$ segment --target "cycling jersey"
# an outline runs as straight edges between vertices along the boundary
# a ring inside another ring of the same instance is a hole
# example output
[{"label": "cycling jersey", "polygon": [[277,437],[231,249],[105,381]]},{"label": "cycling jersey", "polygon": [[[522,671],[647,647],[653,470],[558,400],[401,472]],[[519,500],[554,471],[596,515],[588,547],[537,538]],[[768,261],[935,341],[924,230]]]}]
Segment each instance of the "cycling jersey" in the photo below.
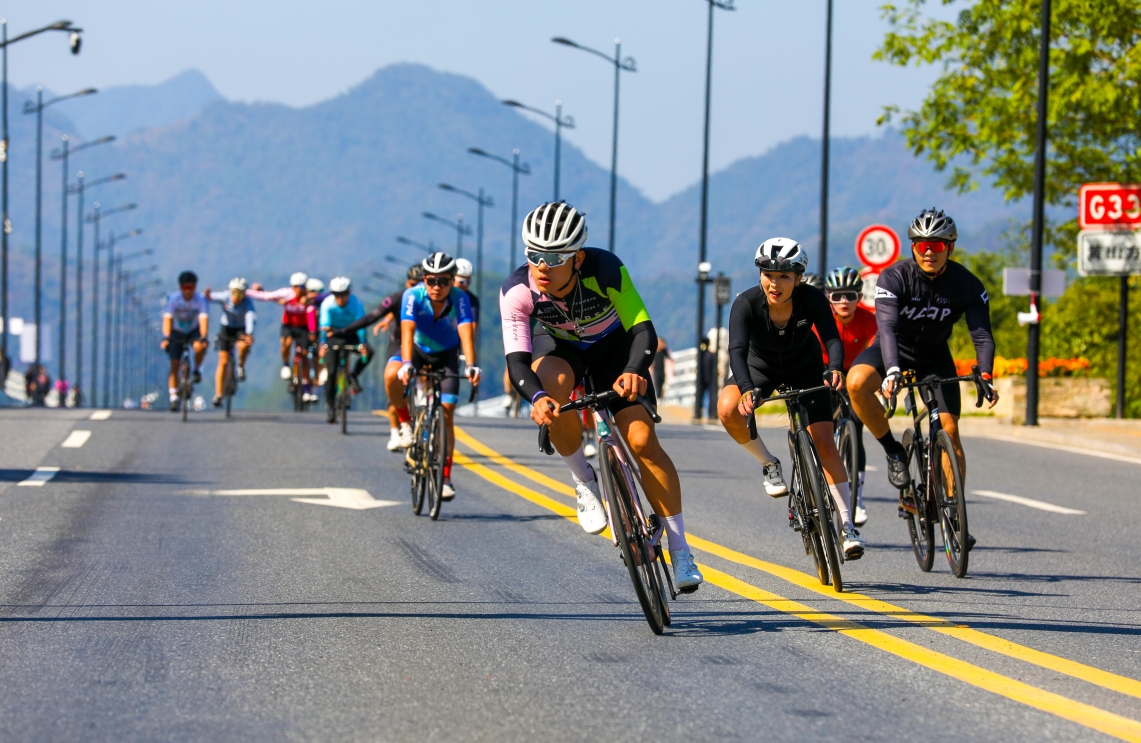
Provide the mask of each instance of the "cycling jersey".
[{"label": "cycling jersey", "polygon": [[[344,307],[337,305],[335,296],[330,294],[321,302],[318,323],[320,328],[342,328],[359,319],[365,314],[363,304],[355,295],[350,295]],[[358,342],[362,344],[366,342],[365,332],[363,328],[356,331]],[[346,337],[351,334],[345,333]]]},{"label": "cycling jersey", "polygon": [[942,273],[933,278],[924,273],[913,259],[894,264],[883,271],[879,277],[876,289],[876,318],[879,328],[878,344],[882,349],[885,368],[900,367],[901,353],[915,360],[945,349],[955,323],[965,315],[981,372],[992,373],[995,347],[991,330],[987,292],[981,281],[961,264],[950,260]]},{"label": "cycling jersey", "polygon": [[203,294],[195,292],[190,300],[186,300],[180,292],[174,292],[168,296],[166,304],[163,310],[163,318],[172,318],[172,330],[186,334],[198,332],[199,326],[198,322],[200,318],[209,314],[207,301]]},{"label": "cycling jersey", "polygon": [[305,328],[311,332],[316,329],[311,325],[310,306],[296,296],[297,292],[294,287],[284,287],[277,290],[269,291],[250,289],[246,291],[246,296],[256,301],[283,301],[283,308],[282,325],[295,328]]},{"label": "cycling jersey", "polygon": [[474,292],[464,289],[463,290],[468,298],[472,308],[473,322],[478,323],[480,315],[480,304],[479,299]]},{"label": "cycling jersey", "polygon": [[729,357],[735,383],[743,393],[752,389],[754,385],[750,368],[767,378],[775,379],[782,369],[807,365],[824,367],[820,344],[813,333],[814,328],[828,352],[828,370],[843,371],[844,351],[830,307],[822,291],[801,283],[794,290],[790,300],[793,304],[791,317],[783,327],[776,326],[770,318],[768,298],[759,285],[742,292],[732,306],[729,324]]},{"label": "cycling jersey", "polygon": [[[846,373],[853,364],[857,356],[872,344],[877,332],[877,325],[874,313],[862,307],[857,307],[854,315],[845,326],[838,315],[834,314],[837,330],[844,347],[844,362],[843,369]],[[824,349],[826,359],[828,350]]]},{"label": "cycling jersey", "polygon": [[416,325],[413,341],[414,345],[427,354],[435,354],[460,346],[458,329],[460,325],[474,323],[472,309],[467,295],[464,291],[453,286],[450,290],[445,302],[443,311],[438,318],[428,295],[426,285],[422,283],[404,291],[401,302],[400,321],[414,321]]},{"label": "cycling jersey", "polygon": [[212,297],[211,301],[222,305],[221,326],[236,329],[243,329],[247,335],[253,335],[256,321],[256,314],[252,301],[248,296],[243,298],[241,302],[235,304],[229,295],[224,299]]},{"label": "cycling jersey", "polygon": [[[404,292],[400,291],[392,294],[385,298],[374,308],[359,319],[341,329],[344,333],[363,329],[390,315],[397,315],[397,319],[390,324],[388,346],[399,354],[401,334],[401,324],[398,316],[400,311]],[[390,350],[390,355],[394,355]]]}]

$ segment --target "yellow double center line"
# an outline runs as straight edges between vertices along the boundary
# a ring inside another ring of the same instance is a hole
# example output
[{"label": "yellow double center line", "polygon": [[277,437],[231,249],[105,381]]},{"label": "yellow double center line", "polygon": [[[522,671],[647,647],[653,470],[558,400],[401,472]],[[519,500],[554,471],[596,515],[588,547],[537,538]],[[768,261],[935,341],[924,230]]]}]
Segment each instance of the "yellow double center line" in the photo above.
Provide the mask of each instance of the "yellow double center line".
[{"label": "yellow double center line", "polygon": [[[750,584],[706,565],[700,566],[707,582],[737,595],[826,628],[971,685],[1118,738],[1141,743],[1141,723],[1110,712],[1016,680],[841,617],[831,615]],[[848,592],[838,594],[820,585],[815,576],[761,560],[690,534],[687,538],[696,548],[736,564],[755,569],[831,599],[842,601],[859,608],[904,620],[973,645],[1133,697],[1141,698],[1141,682],[1014,643],[978,630],[914,612],[861,594]],[[525,486],[457,451],[453,461],[492,483],[569,520],[577,521],[576,509]],[[456,440],[490,462],[554,492],[574,498],[574,490],[567,485],[517,463],[490,448],[456,426]]]}]

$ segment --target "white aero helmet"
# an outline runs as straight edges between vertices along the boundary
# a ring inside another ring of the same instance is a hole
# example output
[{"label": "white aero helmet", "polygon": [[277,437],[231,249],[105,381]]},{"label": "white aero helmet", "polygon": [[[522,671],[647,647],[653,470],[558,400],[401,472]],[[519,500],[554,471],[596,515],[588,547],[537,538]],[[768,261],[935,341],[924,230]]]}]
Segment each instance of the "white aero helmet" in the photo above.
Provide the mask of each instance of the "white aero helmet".
[{"label": "white aero helmet", "polygon": [[457,258],[455,262],[457,276],[462,277],[472,277],[474,270],[472,263],[469,260],[461,258]]},{"label": "white aero helmet", "polygon": [[303,272],[294,272],[290,278],[290,287],[301,287],[305,286],[309,278],[307,274]]},{"label": "white aero helmet", "polygon": [[768,239],[760,245],[755,254],[755,265],[762,271],[774,271],[804,273],[808,264],[808,257],[803,248],[794,239],[779,237]]},{"label": "white aero helmet", "polygon": [[457,261],[446,253],[440,251],[432,253],[425,258],[421,264],[425,274],[455,274],[457,271]]},{"label": "white aero helmet", "polygon": [[541,252],[568,253],[576,252],[583,247],[588,235],[584,214],[565,202],[560,201],[542,204],[527,214],[523,221],[522,236],[525,248]]},{"label": "white aero helmet", "polygon": [[349,277],[339,276],[331,279],[329,283],[329,288],[332,293],[336,294],[345,293],[350,290],[351,282]]},{"label": "white aero helmet", "polygon": [[325,285],[323,281],[315,277],[308,279],[305,283],[306,290],[312,292],[319,292],[325,289]]},{"label": "white aero helmet", "polygon": [[233,291],[235,290],[245,292],[248,288],[248,283],[246,279],[241,277],[236,277],[231,279],[228,286],[229,290]]}]

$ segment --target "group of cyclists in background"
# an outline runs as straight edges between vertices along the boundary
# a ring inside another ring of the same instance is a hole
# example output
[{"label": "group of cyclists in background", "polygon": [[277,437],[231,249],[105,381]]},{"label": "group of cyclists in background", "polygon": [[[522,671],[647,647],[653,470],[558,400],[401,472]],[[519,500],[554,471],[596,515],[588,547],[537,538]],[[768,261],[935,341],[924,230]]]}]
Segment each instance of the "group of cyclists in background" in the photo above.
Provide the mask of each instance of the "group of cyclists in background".
[{"label": "group of cyclists in background", "polygon": [[[775,391],[821,389],[799,398],[839,522],[844,559],[861,559],[867,547],[858,530],[869,518],[862,501],[866,458],[860,445],[857,478],[852,476],[835,443],[833,420],[839,394],[847,395],[857,424],[867,428],[885,451],[888,482],[903,495],[912,484],[907,453],[893,435],[880,396],[892,397],[908,379],[957,375],[948,343],[954,324],[964,316],[976,350],[980,385],[992,408],[998,399],[990,382],[994,356],[987,291],[980,280],[951,257],[959,234],[952,217],[930,208],[917,215],[908,228],[912,256],[883,270],[876,286],[874,312],[859,306],[864,282],[856,268],[841,267],[812,282],[805,249],[794,239],[775,237],[764,241],[752,256],[759,284],[739,294],[732,305],[728,330],[729,379],[718,396],[718,416],[727,434],[760,463],[759,489],[776,499],[790,495],[780,461],[747,424],[758,406]],[[650,315],[623,262],[613,253],[588,246],[585,215],[563,201],[535,207],[522,222],[525,262],[508,276],[498,294],[507,377],[570,471],[576,492],[579,524],[593,535],[611,526],[595,468],[588,460],[580,415],[559,413],[588,379],[590,389],[617,393],[606,406],[640,472],[640,484],[666,540],[676,588],[691,592],[704,581],[686,538],[680,478],[656,434],[650,369],[661,346]],[[392,427],[387,449],[398,452],[413,446],[413,431],[408,392],[423,369],[444,370],[441,398],[448,424],[443,499],[455,498],[451,469],[460,378],[480,382],[475,340],[479,318],[479,299],[469,291],[472,264],[438,251],[408,269],[405,286],[367,311],[344,275],[324,283],[303,273],[292,274],[290,286],[270,292],[236,277],[222,299],[197,290],[197,276],[188,270],[179,276],[180,291],[169,296],[163,315],[163,347],[171,358],[171,410],[177,410],[176,372],[185,347],[192,347],[195,384],[207,349],[210,302],[222,304],[215,406],[220,405],[226,365],[236,362],[239,381],[254,338],[256,315],[252,300],[278,302],[283,308],[281,335],[282,379],[302,386],[306,401],[317,402],[317,387],[324,383],[328,422],[335,421],[333,369],[342,353],[355,356],[349,377],[354,392],[360,393],[360,375],[374,355],[366,330],[389,336],[383,376]],[[942,384],[937,393],[939,420],[951,439],[964,478],[967,465],[959,438],[960,392],[957,384]],[[290,365],[297,345],[309,360],[299,377]]]}]

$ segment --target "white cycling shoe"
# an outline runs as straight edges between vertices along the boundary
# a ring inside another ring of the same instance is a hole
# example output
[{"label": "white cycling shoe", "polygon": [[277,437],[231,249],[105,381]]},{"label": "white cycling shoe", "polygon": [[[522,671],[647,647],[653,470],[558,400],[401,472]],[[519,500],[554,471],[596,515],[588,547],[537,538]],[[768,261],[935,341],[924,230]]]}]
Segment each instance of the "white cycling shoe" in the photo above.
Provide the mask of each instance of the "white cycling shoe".
[{"label": "white cycling shoe", "polygon": [[861,527],[868,522],[868,515],[866,510],[863,505],[858,503],[853,514],[853,524],[858,527]]},{"label": "white cycling shoe", "polygon": [[695,563],[694,557],[690,551],[682,549],[683,550],[670,550],[669,554],[674,571],[674,584],[678,591],[689,593],[696,591],[698,587],[704,580]]},{"label": "white cycling shoe", "polygon": [[411,447],[413,444],[413,431],[410,423],[400,423],[397,436],[399,447],[406,449]]},{"label": "white cycling shoe", "polygon": [[583,450],[584,456],[588,458],[594,458],[597,454],[597,449],[593,443],[587,443],[583,445]]},{"label": "white cycling shoe", "polygon": [[446,502],[454,499],[456,494],[455,488],[454,487],[449,479],[445,479],[441,493],[441,500]]},{"label": "white cycling shoe", "polygon": [[767,494],[772,497],[777,498],[785,496],[789,493],[781,471],[781,466],[779,461],[775,460],[763,467],[764,479],[764,487]]},{"label": "white cycling shoe", "polygon": [[587,482],[576,481],[578,516],[579,524],[588,534],[600,534],[608,525],[605,511],[600,500],[598,489],[599,485],[597,479]]},{"label": "white cycling shoe", "polygon": [[847,560],[858,560],[863,556],[865,549],[865,542],[860,536],[858,531],[853,527],[846,527],[843,531],[842,537],[844,554]]},{"label": "white cycling shoe", "polygon": [[401,447],[399,435],[399,429],[391,429],[390,438],[386,446],[387,450],[394,452],[398,451]]},{"label": "white cycling shoe", "polygon": [[289,366],[282,366],[280,372],[280,376],[282,380],[289,380],[292,376],[292,372]]}]

